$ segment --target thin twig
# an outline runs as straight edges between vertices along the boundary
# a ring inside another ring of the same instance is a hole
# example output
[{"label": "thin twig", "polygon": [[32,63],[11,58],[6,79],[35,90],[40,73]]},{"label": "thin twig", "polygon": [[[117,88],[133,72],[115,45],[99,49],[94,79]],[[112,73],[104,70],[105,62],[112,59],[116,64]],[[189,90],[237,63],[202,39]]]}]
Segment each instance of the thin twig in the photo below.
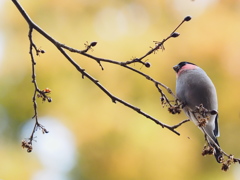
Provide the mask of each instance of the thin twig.
[{"label": "thin twig", "polygon": [[[225,152],[223,150],[212,138],[205,129],[206,124],[211,115],[215,115],[219,113],[215,110],[209,110],[204,107],[203,104],[198,105],[200,106],[196,106],[196,108],[191,112],[194,114],[195,118],[198,122],[199,123],[198,127],[202,130],[206,137],[207,138],[205,138],[207,142],[209,147],[213,148],[212,145],[219,150],[222,154],[228,158],[227,160],[221,159],[220,161],[222,164],[222,170],[227,171],[232,163],[238,162],[240,165],[240,159],[236,158],[234,158],[232,154],[228,154]],[[208,148],[207,150],[207,154],[205,151],[203,154],[204,155],[208,154]],[[209,154],[213,153],[213,151],[209,151],[212,152]],[[206,150],[205,148],[204,146],[204,150]]]},{"label": "thin twig", "polygon": [[[28,153],[32,151],[32,142],[34,139],[34,133],[40,128],[44,134],[49,132],[38,122],[38,117],[36,97],[41,97],[45,102],[46,98],[51,103],[51,98],[46,94],[51,91],[47,88],[41,91],[38,87],[36,79],[36,72],[35,67],[36,63],[34,59],[33,48],[36,52],[37,57],[40,53],[44,53],[44,51],[37,48],[32,39],[32,33],[34,29],[38,32],[56,46],[56,47],[61,53],[81,74],[83,79],[85,77],[95,84],[99,88],[115,103],[118,102],[142,115],[151,120],[162,127],[162,128],[166,128],[178,135],[181,134],[174,129],[176,129],[183,124],[189,121],[189,119],[183,121],[175,125],[171,126],[163,123],[151,116],[144,112],[139,108],[132,105],[115,96],[111,93],[108,90],[82,68],[66,53],[64,49],[66,49],[71,52],[78,53],[96,61],[100,66],[103,71],[104,69],[101,62],[109,63],[119,65],[132,71],[144,77],[148,80],[152,81],[161,95],[162,99],[162,103],[167,104],[170,109],[168,110],[174,114],[179,113],[181,108],[182,104],[177,101],[176,97],[173,93],[170,88],[163,84],[155,80],[149,76],[134,68],[128,65],[135,63],[140,63],[146,66],[146,67],[150,67],[150,63],[142,61],[146,57],[160,49],[164,50],[164,43],[171,38],[179,37],[179,33],[176,32],[179,27],[186,21],[192,20],[190,16],[185,17],[181,23],[172,31],[168,37],[159,42],[154,40],[156,46],[139,58],[135,58],[131,60],[123,62],[120,62],[108,59],[101,58],[90,55],[88,51],[97,44],[97,42],[93,42],[89,44],[85,44],[87,49],[82,50],[78,50],[74,48],[65,45],[59,42],[54,39],[34,23],[30,18],[25,11],[18,2],[17,0],[11,0],[15,5],[28,24],[29,26],[29,31],[28,35],[30,43],[30,54],[32,66],[32,82],[34,85],[34,91],[32,101],[33,101],[34,113],[35,124],[31,136],[26,140],[22,141],[22,147],[27,149]],[[211,141],[219,151],[225,155],[229,159],[223,163],[222,169],[226,171],[232,163],[236,162],[240,163],[240,159],[234,157],[224,152],[215,142],[209,135],[201,125],[200,127],[206,136],[208,136],[207,141]],[[175,100],[175,104],[173,104],[163,92],[159,86],[163,87]],[[207,143],[210,144],[210,142]]]},{"label": "thin twig", "polygon": [[143,56],[141,58],[130,61],[123,62],[119,62],[95,57],[86,53],[91,47],[96,45],[96,43],[88,45],[85,50],[80,51],[69,47],[59,42],[54,39],[39,27],[32,21],[24,10],[16,0],[12,0],[15,5],[28,24],[30,29],[29,34],[30,44],[31,50],[30,48],[30,53],[32,61],[32,67],[33,72],[32,74],[33,82],[35,86],[35,90],[33,98],[34,104],[35,115],[36,123],[31,136],[31,140],[33,139],[33,135],[36,130],[40,128],[44,131],[44,127],[38,123],[37,116],[37,111],[36,96],[38,92],[45,97],[45,93],[37,87],[35,71],[34,67],[36,63],[35,63],[32,51],[32,47],[34,47],[36,51],[38,50],[32,41],[31,35],[33,29],[40,33],[44,37],[54,44],[56,47],[67,60],[82,74],[82,78],[86,77],[88,79],[92,82],[106,94],[114,103],[118,102],[128,107],[149,119],[153,121],[157,124],[164,128],[166,128],[178,135],[181,135],[175,129],[181,125],[187,121],[185,121],[174,126],[170,126],[163,123],[154,118],[146,113],[142,111],[138,108],[124,101],[110,93],[106,88],[99,83],[99,81],[94,78],[89,74],[74,61],[63,49],[66,49],[72,52],[78,52],[78,53],[88,57],[97,61],[103,69],[100,62],[106,62],[120,65],[141,75],[155,84],[163,87],[174,97],[175,97],[171,90],[166,86],[143,73],[127,65],[136,62],[144,63],[141,60],[152,53],[156,50],[160,48],[168,39],[172,37],[176,37],[176,33],[175,35],[172,34],[161,42],[157,44],[155,48],[152,49]]}]

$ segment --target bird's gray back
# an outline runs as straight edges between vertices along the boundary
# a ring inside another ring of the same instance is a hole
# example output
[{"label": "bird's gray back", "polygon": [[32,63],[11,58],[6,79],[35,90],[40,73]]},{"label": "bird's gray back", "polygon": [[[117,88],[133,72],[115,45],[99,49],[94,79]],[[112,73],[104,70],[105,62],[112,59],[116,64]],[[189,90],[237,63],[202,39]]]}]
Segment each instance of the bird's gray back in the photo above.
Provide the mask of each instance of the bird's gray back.
[{"label": "bird's gray back", "polygon": [[211,80],[207,75],[201,68],[197,68],[197,69],[188,70],[181,72],[181,73],[177,80],[176,89],[177,98],[187,106],[193,110],[195,109],[195,107],[201,105],[199,104],[203,104],[203,106],[209,110],[216,110],[216,112],[218,108],[217,105],[217,96],[215,88]]}]

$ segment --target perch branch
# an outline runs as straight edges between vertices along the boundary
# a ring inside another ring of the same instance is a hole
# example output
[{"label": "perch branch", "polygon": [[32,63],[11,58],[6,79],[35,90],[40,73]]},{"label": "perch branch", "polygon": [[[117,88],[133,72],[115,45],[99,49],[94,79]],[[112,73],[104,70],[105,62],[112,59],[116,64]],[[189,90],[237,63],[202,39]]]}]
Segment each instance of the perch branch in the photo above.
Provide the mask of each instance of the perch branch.
[{"label": "perch branch", "polygon": [[211,145],[212,144],[225,156],[229,159],[225,160],[224,161],[224,157],[221,161],[222,165],[222,170],[227,171],[232,163],[236,163],[237,161],[240,165],[240,159],[238,158],[233,158],[235,157],[231,154],[228,154],[225,152],[223,150],[212,138],[204,128],[208,122],[208,118],[209,119],[211,115],[215,115],[219,113],[218,112],[214,110],[209,110],[204,107],[203,104],[198,105],[200,106],[196,106],[195,110],[192,111],[196,120],[198,121],[199,125],[198,125],[199,127],[207,137],[206,140],[208,144],[209,147],[211,147],[210,149],[206,149],[206,147],[204,147],[203,155],[210,154],[212,154],[213,153]]},{"label": "perch branch", "polygon": [[[83,50],[78,50],[74,48],[65,45],[55,40],[32,21],[25,11],[18,2],[17,0],[12,0],[12,1],[28,24],[29,26],[29,31],[28,35],[30,43],[30,54],[32,65],[32,82],[35,88],[32,100],[33,100],[35,124],[31,136],[27,140],[22,140],[22,147],[27,149],[28,153],[32,151],[32,142],[34,139],[34,133],[40,128],[44,134],[49,132],[38,122],[38,117],[36,97],[40,97],[43,101],[48,100],[48,103],[52,101],[48,94],[51,90],[47,88],[43,90],[39,89],[37,84],[35,67],[36,63],[34,59],[33,50],[35,50],[38,57],[39,53],[44,53],[44,51],[37,48],[32,39],[32,34],[33,30],[35,30],[44,37],[54,44],[60,52],[81,74],[83,79],[85,77],[93,83],[111,99],[114,103],[118,102],[142,115],[147,118],[151,120],[162,127],[162,128],[166,128],[178,135],[181,134],[175,130],[183,124],[190,120],[185,120],[175,125],[171,126],[163,123],[151,116],[144,112],[139,108],[132,105],[115,96],[111,93],[108,90],[82,68],[66,53],[64,49],[65,49],[71,52],[78,53],[91,59],[95,60],[100,66],[103,71],[104,69],[101,63],[109,63],[119,65],[132,71],[144,77],[148,80],[154,83],[155,86],[161,95],[161,101],[163,105],[169,106],[169,111],[173,114],[180,113],[182,106],[178,101],[173,93],[170,88],[138,70],[130,66],[131,64],[136,63],[140,63],[144,65],[149,68],[151,64],[142,60],[159,49],[165,50],[164,43],[171,38],[175,38],[180,35],[175,31],[185,22],[191,20],[191,16],[186,16],[183,20],[172,32],[168,37],[159,42],[155,40],[155,47],[150,49],[149,51],[139,58],[135,58],[131,60],[123,62],[116,61],[108,59],[101,58],[88,54],[88,52],[92,47],[96,46],[97,42],[92,42],[89,44],[85,44],[86,48]],[[207,141],[209,141],[217,147],[219,151],[229,158],[225,161],[223,163],[222,169],[226,171],[232,163],[240,163],[240,159],[234,157],[224,152],[214,141],[208,134],[203,127],[204,126],[199,126],[208,137]],[[164,88],[175,100],[175,104],[173,104],[163,92],[160,87]],[[216,113],[212,111],[205,111],[207,109],[203,108],[204,112],[199,110],[203,109],[199,107],[195,113],[200,113],[204,118],[206,115],[206,113]]]}]

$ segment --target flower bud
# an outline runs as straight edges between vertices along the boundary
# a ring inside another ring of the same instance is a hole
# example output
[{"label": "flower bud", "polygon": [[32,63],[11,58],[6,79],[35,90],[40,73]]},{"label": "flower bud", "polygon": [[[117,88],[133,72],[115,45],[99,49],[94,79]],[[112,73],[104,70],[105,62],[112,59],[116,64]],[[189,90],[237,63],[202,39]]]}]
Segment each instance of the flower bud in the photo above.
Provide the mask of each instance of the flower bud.
[{"label": "flower bud", "polygon": [[179,36],[180,34],[176,32],[175,32],[171,34],[171,37],[175,38]]},{"label": "flower bud", "polygon": [[90,45],[92,47],[96,46],[97,44],[97,42],[93,41],[95,42],[91,42]]},{"label": "flower bud", "polygon": [[191,20],[191,16],[186,16],[184,19],[184,21],[190,21]]},{"label": "flower bud", "polygon": [[145,67],[149,68],[151,65],[149,62],[146,62],[145,65]]}]

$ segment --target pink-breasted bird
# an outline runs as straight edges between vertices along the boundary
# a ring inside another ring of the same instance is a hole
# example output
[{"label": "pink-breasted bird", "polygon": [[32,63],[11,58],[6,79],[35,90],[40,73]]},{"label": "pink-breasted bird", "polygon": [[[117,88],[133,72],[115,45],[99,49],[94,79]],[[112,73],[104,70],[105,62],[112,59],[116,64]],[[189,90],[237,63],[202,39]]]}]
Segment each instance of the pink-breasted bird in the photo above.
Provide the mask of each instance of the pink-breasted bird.
[{"label": "pink-breasted bird", "polygon": [[[205,138],[210,144],[210,146],[214,148],[214,155],[218,163],[222,162],[222,154],[216,146],[211,140],[212,139],[219,147],[219,144],[217,138],[220,134],[218,124],[218,112],[217,114],[218,107],[218,103],[216,91],[215,87],[211,80],[208,76],[203,69],[192,63],[188,62],[181,62],[172,68],[177,72],[176,89],[176,94],[177,98],[182,104],[183,110],[190,120],[194,122],[203,132],[205,131],[208,135],[205,134]],[[200,119],[204,119],[203,114],[196,112],[196,107],[198,107],[201,105],[208,110],[214,113],[208,113],[208,118],[205,122],[204,125],[200,126]]]}]

